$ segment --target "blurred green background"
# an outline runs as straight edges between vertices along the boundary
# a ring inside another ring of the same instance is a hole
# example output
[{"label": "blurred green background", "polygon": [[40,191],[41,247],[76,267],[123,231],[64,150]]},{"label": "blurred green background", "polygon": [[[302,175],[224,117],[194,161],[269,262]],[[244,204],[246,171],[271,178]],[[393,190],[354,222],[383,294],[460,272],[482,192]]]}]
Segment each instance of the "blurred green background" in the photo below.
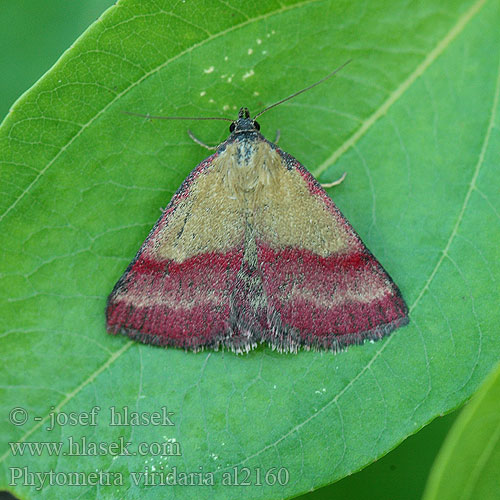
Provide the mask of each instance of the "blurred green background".
[{"label": "blurred green background", "polygon": [[16,99],[29,88],[57,61],[60,56],[90,24],[94,22],[104,11],[116,2],[109,0],[0,0],[0,66],[2,70],[2,78],[0,78],[0,114],[3,119]]},{"label": "blurred green background", "polygon": [[[3,0],[0,4],[0,65],[3,77],[0,81],[0,114],[3,119],[17,98],[37,81],[58,59],[83,31],[114,3],[110,0]],[[334,484],[300,497],[309,500],[331,499],[354,500],[369,498],[373,500],[416,500],[421,498],[429,471],[445,436],[456,416],[457,412],[438,418],[415,435],[410,437],[389,454],[361,471]]]}]

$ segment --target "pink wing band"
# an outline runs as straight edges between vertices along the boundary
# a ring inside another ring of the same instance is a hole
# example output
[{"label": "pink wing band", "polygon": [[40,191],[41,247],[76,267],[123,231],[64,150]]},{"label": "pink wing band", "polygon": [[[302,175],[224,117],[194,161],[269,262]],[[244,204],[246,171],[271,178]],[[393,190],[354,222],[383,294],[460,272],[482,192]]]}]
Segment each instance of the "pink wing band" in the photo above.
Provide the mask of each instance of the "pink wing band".
[{"label": "pink wing band", "polygon": [[122,284],[123,293],[108,304],[107,315],[108,332],[113,333],[126,333],[149,343],[187,347],[195,347],[201,345],[214,345],[216,341],[227,328],[227,320],[229,316],[231,292],[241,265],[242,251],[238,250],[224,254],[213,253],[194,256],[181,263],[149,260],[141,255],[133,265]]},{"label": "pink wing band", "polygon": [[322,257],[302,249],[274,250],[261,243],[258,248],[258,259],[263,278],[264,289],[268,302],[268,310],[276,312],[282,326],[299,333],[297,338],[310,340],[314,336],[319,343],[333,334],[338,337],[347,336],[346,339],[339,338],[339,343],[344,345],[355,342],[356,335],[369,337],[371,333],[376,337],[378,332],[387,334],[385,325],[404,324],[407,314],[407,307],[398,290],[373,256],[369,253],[360,253]]}]

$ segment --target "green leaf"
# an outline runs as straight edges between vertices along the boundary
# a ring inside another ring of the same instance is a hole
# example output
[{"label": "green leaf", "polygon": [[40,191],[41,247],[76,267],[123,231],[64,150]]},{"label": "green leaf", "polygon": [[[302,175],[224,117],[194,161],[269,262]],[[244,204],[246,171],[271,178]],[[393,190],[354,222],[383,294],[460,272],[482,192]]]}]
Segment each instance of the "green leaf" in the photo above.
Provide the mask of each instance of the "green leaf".
[{"label": "green leaf", "polygon": [[368,498],[372,500],[403,499],[408,500],[422,500],[422,496],[430,470],[442,444],[460,409],[438,417],[415,434],[410,436],[393,450],[363,469],[334,483],[297,497],[301,500],[362,499]]},{"label": "green leaf", "polygon": [[[0,129],[1,184],[0,213],[0,316],[2,320],[1,413],[6,416],[15,407],[26,408],[28,419],[24,425],[1,424],[0,485],[23,497],[99,498],[281,498],[296,495],[342,478],[380,457],[435,417],[457,407],[474,392],[500,356],[498,333],[500,201],[496,172],[499,153],[499,5],[494,0],[403,3],[362,3],[321,1],[243,2],[144,2],[125,0],[113,7],[73,45],[51,71],[17,102]],[[265,114],[260,121],[263,133],[272,139],[278,127],[282,132],[281,147],[304,163],[322,181],[331,181],[347,170],[347,180],[329,193],[400,287],[411,309],[411,324],[383,341],[354,347],[340,354],[310,352],[282,355],[263,347],[243,357],[226,352],[191,353],[142,345],[104,333],[104,300],[182,180],[205,155],[185,134],[188,126],[207,143],[216,143],[228,135],[225,123],[150,121],[126,115],[122,111],[170,115],[231,116],[244,104],[254,112],[316,80],[351,57],[354,61],[331,81]],[[72,456],[56,453],[14,455],[7,442],[62,442],[66,452],[69,438],[108,443],[123,437],[136,452],[140,442],[154,444],[144,456]],[[215,486],[134,486],[130,473],[173,470],[213,473]],[[110,406],[142,412],[169,408],[175,426],[110,427]],[[101,408],[96,426],[63,424],[48,431],[52,412],[88,412],[96,405]],[[248,467],[250,487],[222,486],[223,475],[237,467],[242,481]],[[67,485],[49,486],[52,475],[29,483],[13,475],[52,471]],[[155,455],[163,443],[179,443],[181,456]],[[86,474],[88,486],[69,486],[69,471]],[[94,487],[89,475],[97,470],[112,473]],[[266,484],[281,467],[284,485]],[[121,477],[124,485],[105,485]],[[260,471],[262,486],[255,486]]]},{"label": "green leaf", "polygon": [[426,488],[423,500],[445,500],[449,499],[456,500],[480,499],[489,500],[497,499],[499,494],[498,481],[498,472],[500,468],[500,364],[482,386],[472,400],[463,410],[450,431],[433,466]]}]

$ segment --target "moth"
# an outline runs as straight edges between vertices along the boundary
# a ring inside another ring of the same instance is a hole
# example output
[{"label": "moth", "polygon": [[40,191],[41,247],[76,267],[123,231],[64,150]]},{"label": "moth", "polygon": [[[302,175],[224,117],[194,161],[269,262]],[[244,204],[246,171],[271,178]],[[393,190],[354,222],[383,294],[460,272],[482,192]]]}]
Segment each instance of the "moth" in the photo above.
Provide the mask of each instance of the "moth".
[{"label": "moth", "polygon": [[247,352],[264,343],[281,352],[297,352],[298,348],[337,351],[363,341],[380,339],[395,329],[408,323],[408,308],[396,284],[369,250],[320,184],[296,159],[263,136],[256,118],[269,109],[317,85],[337,72],[340,68],[318,82],[270,106],[252,118],[247,108],[240,108],[237,120],[230,120],[229,137],[216,148],[215,152],[193,169],[173,197],[132,261],[109,295],[106,311],[107,331],[112,334],[124,334],[143,343],[197,350],[227,348],[237,353]]}]

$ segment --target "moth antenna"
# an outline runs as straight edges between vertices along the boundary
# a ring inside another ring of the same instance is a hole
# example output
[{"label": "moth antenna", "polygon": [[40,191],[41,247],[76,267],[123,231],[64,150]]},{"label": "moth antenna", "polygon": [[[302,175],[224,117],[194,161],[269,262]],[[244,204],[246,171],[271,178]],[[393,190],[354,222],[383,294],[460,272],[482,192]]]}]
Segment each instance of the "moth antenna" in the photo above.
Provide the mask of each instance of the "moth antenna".
[{"label": "moth antenna", "polygon": [[287,97],[265,108],[254,116],[254,120],[261,115],[271,109],[305,92],[322,83],[333,76],[342,69],[353,60],[351,58],[344,63],[338,67],[333,71],[318,81],[307,87],[303,89],[298,91]]},{"label": "moth antenna", "polygon": [[234,120],[224,117],[183,117],[161,116],[152,116],[154,115],[136,113],[134,112],[122,111],[122,113],[129,115],[141,117],[149,119],[153,119],[176,120],[220,120],[233,122]]}]

